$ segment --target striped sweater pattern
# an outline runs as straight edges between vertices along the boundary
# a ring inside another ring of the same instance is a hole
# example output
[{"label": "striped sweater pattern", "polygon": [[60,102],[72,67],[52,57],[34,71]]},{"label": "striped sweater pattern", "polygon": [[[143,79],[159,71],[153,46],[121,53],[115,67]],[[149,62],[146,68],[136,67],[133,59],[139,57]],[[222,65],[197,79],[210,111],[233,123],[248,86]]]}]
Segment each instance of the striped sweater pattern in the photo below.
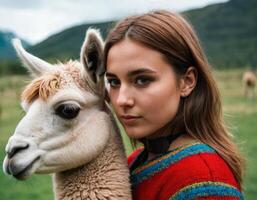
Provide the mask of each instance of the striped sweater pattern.
[{"label": "striped sweater pattern", "polygon": [[[203,143],[194,143],[179,147],[159,156],[156,158],[146,162],[131,171],[131,179],[133,195],[134,200],[148,199],[149,200],[164,200],[168,199],[173,200],[204,199],[214,199],[233,200],[243,199],[243,196],[237,183],[230,169],[223,159],[219,156],[213,148]],[[129,167],[134,162],[142,151],[142,148],[133,152],[128,159]]]}]

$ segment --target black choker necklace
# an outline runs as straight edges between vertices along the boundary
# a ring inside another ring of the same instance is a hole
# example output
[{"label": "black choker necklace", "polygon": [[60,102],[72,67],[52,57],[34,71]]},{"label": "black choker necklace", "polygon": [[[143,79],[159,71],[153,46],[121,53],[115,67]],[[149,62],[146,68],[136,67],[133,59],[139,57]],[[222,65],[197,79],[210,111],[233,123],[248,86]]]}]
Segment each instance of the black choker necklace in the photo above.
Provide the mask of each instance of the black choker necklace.
[{"label": "black choker necklace", "polygon": [[136,159],[132,162],[130,166],[130,170],[133,171],[136,167],[140,165],[147,160],[148,154],[151,153],[158,154],[162,154],[167,152],[171,143],[180,136],[184,134],[184,132],[180,132],[180,133],[170,135],[157,138],[151,139],[144,138],[140,140],[144,145],[144,149],[142,153],[140,153]]},{"label": "black choker necklace", "polygon": [[161,154],[167,152],[171,143],[180,136],[183,134],[181,133],[177,133],[179,134],[173,134],[166,136],[161,137],[152,139],[149,139],[145,138],[141,140],[144,145],[146,151],[152,153],[157,154]]}]

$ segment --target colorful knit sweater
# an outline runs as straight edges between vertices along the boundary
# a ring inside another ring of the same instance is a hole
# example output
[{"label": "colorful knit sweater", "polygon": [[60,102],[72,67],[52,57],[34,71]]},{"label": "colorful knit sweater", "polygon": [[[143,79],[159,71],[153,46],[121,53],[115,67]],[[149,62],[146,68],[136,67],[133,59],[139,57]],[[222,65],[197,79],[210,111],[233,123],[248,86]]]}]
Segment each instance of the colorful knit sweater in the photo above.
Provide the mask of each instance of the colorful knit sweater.
[{"label": "colorful knit sweater", "polygon": [[[166,153],[135,168],[131,173],[131,179],[133,194],[133,200],[179,200],[202,199],[211,199],[234,200],[243,199],[243,196],[231,170],[222,158],[217,154],[213,148],[205,144],[199,143],[192,144],[174,149]],[[128,158],[129,167],[134,162],[142,151],[142,148],[133,152]]]}]

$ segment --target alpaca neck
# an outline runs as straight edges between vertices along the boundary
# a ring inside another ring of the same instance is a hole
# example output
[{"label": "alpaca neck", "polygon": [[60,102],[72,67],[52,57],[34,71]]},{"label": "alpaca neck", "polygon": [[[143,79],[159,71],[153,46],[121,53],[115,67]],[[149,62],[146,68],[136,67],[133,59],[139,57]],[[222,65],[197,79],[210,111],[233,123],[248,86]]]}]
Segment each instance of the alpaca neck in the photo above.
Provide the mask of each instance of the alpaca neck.
[{"label": "alpaca neck", "polygon": [[131,199],[129,179],[129,173],[127,164],[126,157],[121,138],[117,133],[113,133],[108,142],[103,152],[96,158],[89,163],[86,164],[77,168],[54,174],[55,199],[104,199],[107,197],[113,197],[113,199]]}]

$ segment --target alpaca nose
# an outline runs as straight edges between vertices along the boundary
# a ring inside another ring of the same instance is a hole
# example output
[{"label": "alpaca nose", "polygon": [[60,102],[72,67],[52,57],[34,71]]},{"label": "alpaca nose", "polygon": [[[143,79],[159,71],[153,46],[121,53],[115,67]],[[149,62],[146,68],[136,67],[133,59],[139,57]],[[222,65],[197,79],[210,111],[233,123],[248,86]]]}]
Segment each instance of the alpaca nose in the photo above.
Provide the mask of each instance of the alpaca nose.
[{"label": "alpaca nose", "polygon": [[12,141],[12,142],[6,150],[7,157],[10,159],[17,153],[22,150],[26,149],[30,146],[29,145],[27,142],[23,141]]}]

